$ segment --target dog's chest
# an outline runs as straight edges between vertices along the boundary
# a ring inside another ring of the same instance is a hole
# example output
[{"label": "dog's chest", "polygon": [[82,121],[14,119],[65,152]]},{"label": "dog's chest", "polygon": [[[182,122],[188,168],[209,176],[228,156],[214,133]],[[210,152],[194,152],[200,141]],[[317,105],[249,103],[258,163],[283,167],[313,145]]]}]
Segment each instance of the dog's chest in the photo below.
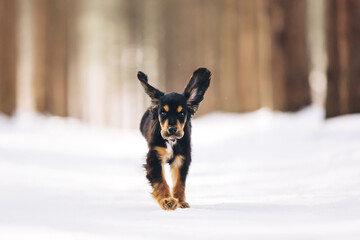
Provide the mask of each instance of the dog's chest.
[{"label": "dog's chest", "polygon": [[155,147],[156,152],[157,150],[158,155],[164,165],[166,163],[171,163],[174,157],[174,152],[173,148],[174,144],[172,145],[168,143],[166,143],[166,147]]},{"label": "dog's chest", "polygon": [[165,161],[169,161],[173,156],[173,144],[166,142],[166,151],[167,155],[164,157],[166,158]]}]

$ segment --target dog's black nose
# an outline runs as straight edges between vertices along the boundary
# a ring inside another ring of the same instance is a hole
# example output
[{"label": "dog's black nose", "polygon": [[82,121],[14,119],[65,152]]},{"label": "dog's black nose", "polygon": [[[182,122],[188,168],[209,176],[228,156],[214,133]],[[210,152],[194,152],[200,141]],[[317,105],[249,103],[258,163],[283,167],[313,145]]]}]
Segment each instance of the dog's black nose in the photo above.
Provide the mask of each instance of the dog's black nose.
[{"label": "dog's black nose", "polygon": [[171,135],[175,134],[177,130],[177,128],[175,127],[169,127],[168,130]]}]

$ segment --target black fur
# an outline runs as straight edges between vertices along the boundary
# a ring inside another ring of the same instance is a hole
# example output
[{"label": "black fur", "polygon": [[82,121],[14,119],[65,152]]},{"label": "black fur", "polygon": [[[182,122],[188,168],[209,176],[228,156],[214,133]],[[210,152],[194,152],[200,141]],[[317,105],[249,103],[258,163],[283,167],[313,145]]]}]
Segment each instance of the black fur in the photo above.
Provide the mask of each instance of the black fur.
[{"label": "black fur", "polygon": [[[142,117],[140,127],[141,132],[147,141],[149,149],[147,156],[145,167],[147,172],[146,176],[154,190],[153,195],[157,196],[156,184],[166,184],[163,177],[162,160],[159,152],[155,149],[166,148],[167,144],[176,143],[172,145],[173,155],[166,160],[171,165],[175,158],[179,156],[183,159],[182,165],[179,169],[181,185],[185,188],[186,179],[191,161],[191,118],[196,111],[203,98],[206,91],[209,86],[211,74],[206,68],[199,68],[193,74],[183,93],[184,94],[173,93],[165,94],[157,89],[149,85],[147,77],[144,73],[138,72],[138,78],[147,93],[151,99],[152,104]],[[170,127],[176,128],[176,133],[170,135]],[[185,201],[185,194],[183,198],[178,199],[180,204]],[[158,201],[161,202],[161,197]]]}]

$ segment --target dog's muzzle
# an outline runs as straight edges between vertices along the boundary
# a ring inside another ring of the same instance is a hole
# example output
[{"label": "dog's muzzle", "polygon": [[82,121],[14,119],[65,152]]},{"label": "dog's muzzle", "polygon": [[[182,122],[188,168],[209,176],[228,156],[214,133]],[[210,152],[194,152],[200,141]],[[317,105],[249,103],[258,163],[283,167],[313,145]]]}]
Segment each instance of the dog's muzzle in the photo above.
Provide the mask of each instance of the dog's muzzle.
[{"label": "dog's muzzle", "polygon": [[182,138],[183,137],[183,133],[176,127],[169,127],[166,132],[161,136],[170,143],[176,143],[177,140]]}]

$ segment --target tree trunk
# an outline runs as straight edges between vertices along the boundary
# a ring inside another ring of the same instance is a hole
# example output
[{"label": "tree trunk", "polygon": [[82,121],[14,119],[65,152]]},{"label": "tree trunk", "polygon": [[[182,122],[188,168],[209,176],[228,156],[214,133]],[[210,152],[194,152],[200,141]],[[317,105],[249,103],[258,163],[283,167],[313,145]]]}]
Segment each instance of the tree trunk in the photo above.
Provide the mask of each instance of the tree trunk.
[{"label": "tree trunk", "polygon": [[46,90],[45,94],[46,98],[45,107],[47,112],[59,116],[67,116],[67,46],[68,40],[67,35],[67,1],[47,0],[47,9],[46,11],[48,15],[45,32],[46,34],[45,38],[46,46],[45,52],[46,56],[45,74],[46,82]]},{"label": "tree trunk", "polygon": [[270,17],[270,13],[269,9],[270,3],[268,0],[256,0],[256,9],[257,35],[257,48],[258,70],[257,68],[259,83],[259,103],[261,107],[266,107],[274,110],[274,103],[272,87],[272,83],[271,52],[271,45],[272,43],[271,38]]},{"label": "tree trunk", "polygon": [[164,55],[166,60],[165,67],[166,91],[169,92],[182,92],[191,76],[191,74],[197,66],[194,56],[196,56],[196,51],[195,42],[196,16],[194,13],[194,9],[188,6],[195,7],[198,1],[186,0],[180,1],[171,0],[167,1],[164,1],[163,18],[165,32],[164,41]]},{"label": "tree trunk", "polygon": [[221,65],[220,68],[220,80],[221,82],[220,87],[221,93],[220,95],[221,99],[219,99],[222,103],[222,110],[235,112],[241,110],[240,104],[238,100],[239,93],[238,92],[238,66],[239,68],[238,59],[238,32],[237,34],[238,26],[238,7],[237,0],[226,0],[222,2],[222,8],[223,12],[222,17],[222,25],[220,33],[221,39],[221,53],[219,61]]},{"label": "tree trunk", "polygon": [[344,1],[340,0],[330,0],[328,6],[328,14],[327,18],[328,26],[328,62],[329,60],[327,73],[328,81],[326,107],[326,116],[329,117],[350,113],[360,112],[360,49],[359,45],[360,37],[360,1],[348,0]]},{"label": "tree trunk", "polygon": [[16,5],[17,1],[0,0],[0,111],[8,115],[10,115],[15,111],[16,107],[16,69],[17,58],[16,60],[17,52],[16,42],[17,22],[17,7]]},{"label": "tree trunk", "polygon": [[[253,111],[260,108],[259,87],[259,76],[258,51],[259,49],[257,40],[258,28],[258,24],[256,16],[256,1],[237,1],[238,7],[238,25],[237,29],[238,39],[237,43],[238,47],[237,52],[238,63],[237,70],[237,100],[240,106],[239,111],[244,112]],[[264,56],[260,55],[260,59]]]},{"label": "tree trunk", "polygon": [[305,30],[306,16],[306,1],[300,0],[294,0],[290,1],[284,0],[272,0],[270,3],[270,16],[272,35],[272,73],[274,105],[274,109],[284,111],[296,111],[311,103],[310,88],[308,80],[308,59]]},{"label": "tree trunk", "polygon": [[34,52],[32,61],[33,61],[32,68],[33,66],[33,87],[34,99],[35,107],[36,111],[43,113],[47,111],[46,102],[46,30],[46,24],[48,20],[47,11],[47,0],[36,0],[32,2],[31,9],[33,32],[31,38],[33,38],[33,44]]}]

